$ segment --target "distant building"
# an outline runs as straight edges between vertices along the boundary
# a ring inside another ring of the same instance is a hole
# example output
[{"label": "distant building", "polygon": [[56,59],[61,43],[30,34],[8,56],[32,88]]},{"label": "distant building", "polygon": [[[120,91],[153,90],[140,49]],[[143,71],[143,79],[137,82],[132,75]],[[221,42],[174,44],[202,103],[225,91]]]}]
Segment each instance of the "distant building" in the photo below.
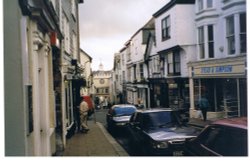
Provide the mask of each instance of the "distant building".
[{"label": "distant building", "polygon": [[110,85],[111,71],[109,70],[105,71],[102,63],[100,63],[99,68],[99,70],[95,71],[93,71],[93,90],[94,88],[93,94],[94,96],[99,98],[100,102],[100,103],[104,103],[105,106],[106,101],[110,102]]}]

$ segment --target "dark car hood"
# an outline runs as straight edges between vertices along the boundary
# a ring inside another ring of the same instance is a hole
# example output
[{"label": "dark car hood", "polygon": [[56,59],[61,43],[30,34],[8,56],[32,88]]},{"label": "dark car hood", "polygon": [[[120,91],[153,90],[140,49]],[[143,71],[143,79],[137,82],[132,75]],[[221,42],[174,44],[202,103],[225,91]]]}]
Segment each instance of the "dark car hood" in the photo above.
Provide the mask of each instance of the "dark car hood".
[{"label": "dark car hood", "polygon": [[160,128],[153,130],[147,130],[146,132],[153,140],[158,141],[166,140],[179,139],[183,139],[196,137],[199,133],[199,131],[193,128],[189,127],[172,127],[170,128]]}]

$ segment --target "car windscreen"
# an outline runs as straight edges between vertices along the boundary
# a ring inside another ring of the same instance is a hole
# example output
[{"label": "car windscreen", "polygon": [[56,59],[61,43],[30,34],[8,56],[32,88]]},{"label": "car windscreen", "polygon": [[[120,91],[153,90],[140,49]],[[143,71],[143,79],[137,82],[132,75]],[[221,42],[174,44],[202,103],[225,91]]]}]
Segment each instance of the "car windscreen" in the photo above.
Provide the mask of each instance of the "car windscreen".
[{"label": "car windscreen", "polygon": [[177,124],[177,120],[176,115],[174,112],[170,111],[160,111],[158,112],[144,113],[143,118],[143,128],[147,129],[150,128],[159,128],[169,126],[173,126],[171,125]]},{"label": "car windscreen", "polygon": [[117,116],[127,115],[131,115],[137,110],[135,108],[131,107],[117,107],[115,108],[114,109],[114,115]]}]

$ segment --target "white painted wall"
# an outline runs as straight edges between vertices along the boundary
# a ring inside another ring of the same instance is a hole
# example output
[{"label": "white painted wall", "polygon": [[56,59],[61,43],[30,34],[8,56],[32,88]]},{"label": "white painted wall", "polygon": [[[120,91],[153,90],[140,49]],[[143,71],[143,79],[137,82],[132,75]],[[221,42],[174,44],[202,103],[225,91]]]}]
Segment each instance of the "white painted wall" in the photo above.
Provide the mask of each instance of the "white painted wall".
[{"label": "white painted wall", "polygon": [[[156,52],[159,52],[163,50],[169,49],[172,47],[179,45],[183,50],[180,51],[181,63],[181,76],[184,77],[188,77],[188,70],[187,63],[191,61],[195,61],[197,59],[196,52],[196,37],[195,16],[195,5],[182,5],[178,4],[171,8],[167,11],[155,19],[156,37],[156,42],[157,46],[156,48]],[[162,35],[161,31],[162,19],[163,19],[168,16],[170,16],[170,39],[168,39],[164,41],[162,41]],[[165,71],[167,71],[167,59],[165,54]],[[165,72],[165,77],[167,77],[167,72]],[[154,53],[153,48],[152,50],[152,56]]]},{"label": "white painted wall", "polygon": [[[215,41],[214,45],[215,53],[215,57],[216,59],[230,57],[228,54],[226,38],[226,22],[225,18],[232,15],[235,15],[235,23],[239,22],[239,19],[238,14],[244,12],[246,12],[246,4],[245,6],[246,1],[244,0],[223,2],[214,0],[213,3],[213,8],[211,9],[205,9],[199,13],[196,8],[196,27],[205,26],[212,24],[214,25],[214,41]],[[239,25],[235,25],[236,45],[236,54],[232,56],[235,56],[240,55],[239,48],[239,38],[237,38],[237,35],[239,35]],[[207,36],[205,36],[205,40],[207,40]],[[206,54],[206,59],[208,59],[208,57]],[[199,54],[197,54],[197,59],[199,55]],[[197,53],[198,53],[198,49],[197,48]],[[196,3],[196,7],[197,9],[197,5]]]},{"label": "white painted wall", "polygon": [[[157,52],[170,48],[177,45],[183,46],[181,45],[194,45],[196,42],[195,34],[194,13],[194,5],[177,5],[172,8],[161,15],[155,19],[156,37],[157,48]],[[171,38],[167,40],[163,41],[162,40],[161,31],[161,27],[162,19],[163,19],[168,16],[170,16],[171,29],[170,34]]]},{"label": "white painted wall", "polygon": [[142,31],[140,31],[135,35],[133,35],[135,36],[131,38],[131,44],[130,48],[131,54],[131,62],[134,63],[138,62],[143,60],[143,57],[145,52],[146,46],[145,44],[142,44]]}]

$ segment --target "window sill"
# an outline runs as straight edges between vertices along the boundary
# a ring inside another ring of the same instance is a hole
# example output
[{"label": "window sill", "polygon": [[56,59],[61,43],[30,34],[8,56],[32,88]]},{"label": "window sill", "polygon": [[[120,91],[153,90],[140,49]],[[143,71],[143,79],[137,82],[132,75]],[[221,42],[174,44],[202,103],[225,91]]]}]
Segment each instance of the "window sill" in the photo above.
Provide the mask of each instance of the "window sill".
[{"label": "window sill", "polygon": [[170,37],[162,38],[162,42],[170,39],[172,37],[168,36]]}]

